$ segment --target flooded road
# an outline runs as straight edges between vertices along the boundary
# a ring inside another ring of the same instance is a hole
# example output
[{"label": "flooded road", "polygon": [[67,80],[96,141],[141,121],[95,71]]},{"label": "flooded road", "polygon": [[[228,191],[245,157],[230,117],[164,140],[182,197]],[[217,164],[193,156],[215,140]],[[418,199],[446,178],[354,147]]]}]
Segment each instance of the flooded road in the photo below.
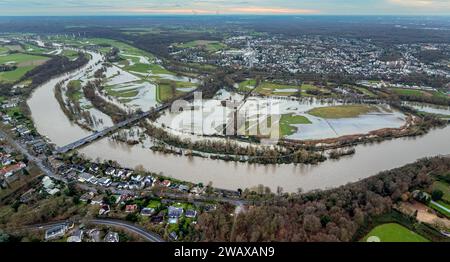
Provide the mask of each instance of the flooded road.
[{"label": "flooded road", "polygon": [[[207,183],[212,182],[213,186],[221,188],[230,189],[253,187],[261,184],[270,187],[274,192],[279,185],[286,192],[294,192],[301,188],[306,191],[316,189],[323,189],[338,186],[374,175],[381,171],[398,167],[424,157],[450,153],[450,125],[445,128],[433,130],[424,136],[415,138],[405,138],[382,142],[378,144],[364,145],[357,146],[355,155],[335,161],[331,160],[317,165],[263,165],[229,162],[194,157],[193,158],[155,153],[150,150],[139,145],[131,146],[113,141],[108,138],[102,139],[78,151],[91,159],[114,160],[126,167],[133,168],[140,165],[151,171],[182,180]],[[37,131],[60,147],[90,134],[91,133],[70,122],[60,108],[53,91],[55,84],[70,75],[65,75],[54,79],[37,88],[28,102]],[[89,65],[77,72],[82,73]],[[95,58],[89,63],[96,63]]]}]

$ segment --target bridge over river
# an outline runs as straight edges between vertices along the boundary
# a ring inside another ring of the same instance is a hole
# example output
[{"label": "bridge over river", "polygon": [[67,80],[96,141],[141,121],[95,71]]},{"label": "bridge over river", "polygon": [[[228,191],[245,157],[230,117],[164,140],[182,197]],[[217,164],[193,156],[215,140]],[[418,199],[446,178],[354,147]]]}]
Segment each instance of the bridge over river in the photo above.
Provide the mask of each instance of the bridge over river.
[{"label": "bridge over river", "polygon": [[56,153],[65,153],[83,146],[91,143],[99,139],[109,135],[124,127],[128,126],[141,120],[151,115],[152,114],[157,113],[166,109],[170,106],[170,103],[167,103],[160,106],[145,112],[137,114],[125,120],[103,130],[94,133],[86,137],[82,138],[67,145],[60,147],[56,149]]}]

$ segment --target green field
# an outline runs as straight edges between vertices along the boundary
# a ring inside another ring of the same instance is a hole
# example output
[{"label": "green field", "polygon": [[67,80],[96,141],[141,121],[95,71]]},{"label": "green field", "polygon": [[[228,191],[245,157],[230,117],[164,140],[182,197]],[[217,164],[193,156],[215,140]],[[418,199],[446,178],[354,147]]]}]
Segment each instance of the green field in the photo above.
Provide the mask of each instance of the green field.
[{"label": "green field", "polygon": [[[270,96],[274,95],[281,96],[290,96],[298,94],[299,87],[294,85],[282,84],[275,83],[271,82],[262,82],[253,92],[266,96]],[[250,79],[239,83],[238,90],[243,92],[250,91],[256,84],[256,79]],[[300,95],[307,97],[311,95],[306,92],[312,90],[322,91],[320,92],[326,91],[321,88],[310,84],[302,84],[301,87],[302,94]]]},{"label": "green field", "polygon": [[60,54],[64,56],[65,56],[70,59],[73,60],[71,59],[76,59],[78,56],[78,52],[73,50],[65,50]]},{"label": "green field", "polygon": [[427,92],[419,90],[410,89],[392,88],[392,90],[396,93],[400,95],[409,96],[430,96],[431,94]]},{"label": "green field", "polygon": [[248,91],[255,87],[256,83],[256,80],[254,79],[248,79],[250,80],[246,80],[240,83],[239,84],[239,90],[242,91]]},{"label": "green field", "polygon": [[154,59],[154,56],[150,53],[140,49],[134,47],[128,44],[118,41],[109,39],[99,38],[93,38],[88,40],[90,44],[95,44],[105,46],[105,47],[104,47],[106,51],[109,48],[105,48],[107,46],[117,47],[120,51],[126,54],[133,55],[144,56],[150,59],[150,60]]},{"label": "green field", "polygon": [[175,90],[175,95],[173,92],[172,87],[168,84],[158,84],[157,89],[157,100],[160,102],[165,102],[175,97],[181,96],[184,93],[178,90]]},{"label": "green field", "polygon": [[[196,84],[188,82],[178,81],[174,81],[162,79],[158,79],[156,80],[157,86],[157,100],[160,102],[164,102],[176,97],[178,97],[184,94],[186,93],[176,89],[183,88],[191,88],[196,86]],[[172,85],[175,85],[176,90],[173,94]]]},{"label": "green field", "polygon": [[147,64],[137,63],[131,66],[127,66],[124,68],[127,72],[128,71],[143,73],[149,73],[150,70],[152,74],[164,74],[173,75],[173,73],[167,70],[161,66],[156,64]]},{"label": "green field", "polygon": [[307,112],[315,116],[327,119],[331,119],[348,118],[357,117],[361,115],[367,114],[371,112],[376,112],[379,110],[377,107],[368,105],[342,105],[338,106],[335,106],[315,108]]},{"label": "green field", "polygon": [[398,224],[394,223],[389,223],[378,226],[373,229],[364,237],[363,241],[366,242],[369,237],[377,237],[383,242],[429,242],[429,240],[418,234]]},{"label": "green field", "polygon": [[40,61],[48,59],[49,58],[41,56],[25,54],[21,53],[14,53],[4,56],[0,56],[0,64],[11,63],[19,64],[20,65],[22,63],[30,63],[30,64],[34,61]]},{"label": "green field", "polygon": [[198,40],[194,40],[196,41],[192,41],[185,43],[177,45],[176,46],[180,48],[202,48],[202,47],[209,52],[215,52],[226,48],[227,46],[224,44],[218,41]]},{"label": "green field", "polygon": [[9,51],[9,49],[3,46],[0,46],[0,54],[3,54]]},{"label": "green field", "polygon": [[44,63],[49,58],[42,56],[32,55],[20,53],[11,54],[4,56],[0,56],[0,64],[4,64],[8,63],[15,64],[18,68],[12,71],[0,72],[0,82],[14,82],[20,80],[27,72]]},{"label": "green field", "polygon": [[377,95],[365,88],[361,87],[351,86],[355,89],[359,91],[365,95],[369,97],[376,97]]},{"label": "green field", "polygon": [[280,124],[280,136],[283,137],[288,136],[295,133],[297,131],[297,127],[291,125],[302,124],[311,124],[310,120],[304,116],[290,114],[286,114],[281,116],[279,126]]},{"label": "green field", "polygon": [[1,72],[0,73],[0,82],[14,82],[19,80],[29,71],[35,68],[35,66],[23,66],[25,67],[20,67],[13,71]]}]

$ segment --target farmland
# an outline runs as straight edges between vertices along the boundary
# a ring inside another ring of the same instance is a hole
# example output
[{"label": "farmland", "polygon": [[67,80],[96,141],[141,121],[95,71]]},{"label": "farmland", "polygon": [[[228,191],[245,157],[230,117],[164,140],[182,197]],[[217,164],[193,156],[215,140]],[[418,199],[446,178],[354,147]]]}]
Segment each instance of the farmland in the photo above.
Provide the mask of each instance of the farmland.
[{"label": "farmland", "polygon": [[43,56],[25,54],[21,53],[14,53],[3,56],[0,56],[0,64],[5,64],[14,65],[18,67],[12,71],[0,72],[0,82],[15,82],[21,79],[27,72],[44,63],[49,59]]}]

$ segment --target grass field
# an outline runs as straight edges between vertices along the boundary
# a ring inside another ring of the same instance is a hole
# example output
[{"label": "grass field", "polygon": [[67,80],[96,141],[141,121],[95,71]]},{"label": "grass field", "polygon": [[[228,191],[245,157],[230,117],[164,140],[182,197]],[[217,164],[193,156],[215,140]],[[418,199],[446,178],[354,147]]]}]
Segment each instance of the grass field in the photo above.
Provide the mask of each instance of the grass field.
[{"label": "grass field", "polygon": [[377,95],[367,89],[366,88],[353,86],[353,88],[354,88],[359,91],[365,95],[369,97],[377,97]]},{"label": "grass field", "polygon": [[62,53],[62,55],[67,57],[68,58],[72,60],[73,59],[77,58],[78,56],[78,52],[73,50],[64,50]]},{"label": "grass field", "polygon": [[[290,96],[295,95],[298,91],[299,87],[294,85],[281,84],[269,82],[262,82],[255,90],[254,92],[265,96],[270,96],[274,95],[281,96]],[[256,80],[250,79],[239,83],[239,91],[248,91],[252,89],[256,84]],[[312,90],[324,91],[324,90],[316,86],[309,84],[302,84],[301,88],[302,96],[308,97],[312,95],[306,93],[307,91]]]},{"label": "grass field", "polygon": [[430,96],[433,95],[425,91],[419,90],[410,89],[392,88],[392,90],[396,93],[400,95],[409,96]]},{"label": "grass field", "polygon": [[50,51],[50,50],[31,44],[28,43],[24,44],[24,48],[23,51],[28,53],[39,54],[45,53]]},{"label": "grass field", "polygon": [[0,73],[0,82],[13,82],[17,81],[23,77],[26,73],[36,67],[34,66],[23,66],[25,67],[20,67],[13,71],[1,72]]},{"label": "grass field", "polygon": [[121,52],[131,55],[145,56],[150,59],[154,59],[154,56],[150,53],[140,49],[134,47],[128,44],[118,41],[108,39],[100,38],[91,38],[93,39],[88,39],[89,43],[94,44],[107,46],[107,45],[118,48]]},{"label": "grass field", "polygon": [[184,93],[178,90],[175,90],[175,95],[170,85],[171,84],[163,83],[159,83],[157,87],[157,100],[160,102],[165,102],[175,97],[181,96]]},{"label": "grass field", "polygon": [[19,53],[10,54],[5,56],[0,56],[0,64],[12,63],[16,65],[18,68],[12,71],[0,72],[0,82],[14,82],[20,80],[27,72],[44,63],[48,58],[46,57]]},{"label": "grass field", "polygon": [[373,112],[379,111],[377,107],[368,105],[342,105],[338,106],[335,106],[315,108],[307,112],[310,114],[319,117],[329,119],[349,118],[356,117]]},{"label": "grass field", "polygon": [[194,83],[178,81],[173,81],[161,79],[160,79],[156,81],[157,83],[157,100],[160,102],[164,102],[176,97],[178,97],[186,93],[179,90],[175,90],[175,95],[173,92],[172,87],[172,83],[174,83],[176,89],[183,88],[189,88],[197,86]]},{"label": "grass field", "polygon": [[311,124],[311,121],[307,118],[303,116],[290,114],[286,114],[281,116],[280,121],[280,136],[283,137],[288,136],[295,133],[297,131],[297,127],[291,125],[300,124]]},{"label": "grass field", "polygon": [[167,70],[161,66],[156,64],[147,64],[137,63],[131,66],[127,66],[124,68],[127,72],[128,71],[143,73],[149,73],[150,70],[153,74],[164,74],[173,75],[173,73]]},{"label": "grass field", "polygon": [[3,54],[9,51],[9,49],[3,46],[0,46],[0,54]]},{"label": "grass field", "polygon": [[369,232],[363,240],[365,243],[368,238],[374,236],[379,238],[383,242],[429,242],[429,240],[418,234],[398,224],[394,223],[388,223],[376,227]]},{"label": "grass field", "polygon": [[177,45],[177,47],[182,48],[198,48],[203,47],[209,52],[215,52],[226,48],[227,46],[224,44],[218,41],[198,40],[194,40],[196,41],[193,41]]},{"label": "grass field", "polygon": [[239,84],[239,90],[242,91],[248,91],[255,87],[256,83],[256,80],[254,79],[248,79],[250,80],[246,80],[240,83]]},{"label": "grass field", "polygon": [[34,61],[39,61],[49,59],[46,57],[34,55],[25,54],[21,53],[14,53],[4,56],[0,56],[0,64],[11,63],[19,64],[19,65],[23,63],[30,63]]}]

